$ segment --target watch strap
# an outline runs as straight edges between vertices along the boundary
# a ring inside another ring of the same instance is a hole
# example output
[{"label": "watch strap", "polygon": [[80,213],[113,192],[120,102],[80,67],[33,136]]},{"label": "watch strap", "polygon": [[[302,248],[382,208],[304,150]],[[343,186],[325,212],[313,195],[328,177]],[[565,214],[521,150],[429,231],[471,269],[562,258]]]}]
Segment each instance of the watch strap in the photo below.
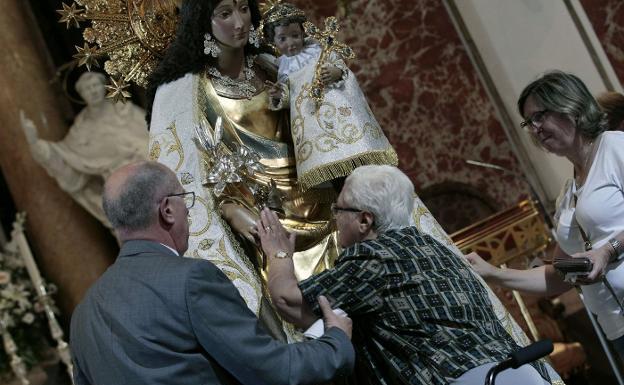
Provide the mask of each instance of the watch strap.
[{"label": "watch strap", "polygon": [[617,239],[616,238],[612,238],[608,241],[609,243],[613,249],[613,253],[610,259],[610,262],[615,262],[621,259],[623,255],[624,251],[624,244]]}]

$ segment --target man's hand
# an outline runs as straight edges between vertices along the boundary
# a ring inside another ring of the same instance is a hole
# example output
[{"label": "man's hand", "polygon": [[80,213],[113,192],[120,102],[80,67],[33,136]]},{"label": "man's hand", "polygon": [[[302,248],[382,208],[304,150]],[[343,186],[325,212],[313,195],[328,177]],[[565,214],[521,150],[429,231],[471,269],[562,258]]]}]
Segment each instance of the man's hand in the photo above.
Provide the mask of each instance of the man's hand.
[{"label": "man's hand", "polygon": [[329,302],[325,296],[318,296],[318,302],[323,315],[324,326],[326,331],[332,327],[336,327],[340,329],[345,332],[350,340],[352,336],[352,320],[348,316],[344,316],[336,315],[333,311],[329,303]]},{"label": "man's hand", "polygon": [[488,279],[494,275],[498,268],[490,264],[481,258],[475,251],[471,253],[465,256],[465,257],[471,265],[474,271],[484,279]]},{"label": "man's hand", "polygon": [[295,247],[295,233],[290,233],[282,226],[276,213],[265,207],[261,212],[261,219],[256,224],[257,229],[263,251],[267,257],[274,257],[280,251],[286,252],[290,256],[292,257]]}]

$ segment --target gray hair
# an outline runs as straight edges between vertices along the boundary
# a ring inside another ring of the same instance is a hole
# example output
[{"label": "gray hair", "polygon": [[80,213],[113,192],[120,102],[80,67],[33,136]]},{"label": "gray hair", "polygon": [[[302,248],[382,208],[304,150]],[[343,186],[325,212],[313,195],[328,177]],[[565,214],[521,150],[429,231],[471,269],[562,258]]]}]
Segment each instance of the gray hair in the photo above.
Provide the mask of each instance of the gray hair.
[{"label": "gray hair", "polygon": [[98,78],[98,80],[100,80],[103,85],[105,85],[107,81],[106,76],[101,73],[88,71],[84,73],[80,76],[75,84],[75,89],[78,94],[82,94],[82,90],[84,86],[85,83],[89,80],[94,77]]},{"label": "gray hair", "polygon": [[410,219],[414,204],[414,186],[408,177],[396,167],[385,165],[369,165],[356,168],[345,181],[345,187],[343,191],[343,200],[352,207],[361,210],[371,212],[374,216],[374,229],[379,232],[406,227],[410,225]]},{"label": "gray hair", "polygon": [[536,103],[547,110],[567,115],[574,122],[581,135],[588,139],[593,139],[608,129],[608,122],[606,114],[602,112],[598,104],[583,82],[575,75],[558,70],[554,70],[545,73],[525,87],[520,96],[517,103],[520,114],[524,115],[524,106],[528,97],[532,96]]},{"label": "gray hair", "polygon": [[157,220],[156,209],[156,204],[168,194],[174,193],[179,184],[175,174],[162,164],[155,162],[139,162],[135,171],[119,186],[117,191],[113,192],[106,188],[103,197],[103,206],[104,212],[114,228],[132,231],[142,230],[150,226]]}]

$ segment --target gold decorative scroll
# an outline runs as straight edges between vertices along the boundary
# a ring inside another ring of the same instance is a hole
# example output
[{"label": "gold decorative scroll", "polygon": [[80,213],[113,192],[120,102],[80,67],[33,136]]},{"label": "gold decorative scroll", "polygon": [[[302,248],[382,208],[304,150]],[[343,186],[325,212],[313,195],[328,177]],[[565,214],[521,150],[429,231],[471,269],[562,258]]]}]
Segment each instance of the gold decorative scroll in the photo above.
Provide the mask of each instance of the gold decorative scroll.
[{"label": "gold decorative scroll", "polygon": [[546,249],[551,241],[549,234],[542,216],[532,201],[525,200],[513,207],[493,215],[450,235],[451,237],[461,251],[465,254],[475,251],[492,264],[498,266],[516,258],[530,256]]}]

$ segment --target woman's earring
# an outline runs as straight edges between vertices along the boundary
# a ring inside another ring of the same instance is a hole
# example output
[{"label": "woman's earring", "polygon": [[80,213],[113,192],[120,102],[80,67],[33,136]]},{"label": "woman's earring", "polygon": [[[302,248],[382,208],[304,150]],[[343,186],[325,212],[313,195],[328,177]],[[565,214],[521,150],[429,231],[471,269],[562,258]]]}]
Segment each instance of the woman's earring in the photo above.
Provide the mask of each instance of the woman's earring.
[{"label": "woman's earring", "polygon": [[217,44],[216,41],[212,40],[212,37],[210,33],[206,33],[204,36],[204,54],[209,55],[213,57],[218,57],[221,50]]},{"label": "woman's earring", "polygon": [[249,44],[253,45],[254,47],[259,48],[260,46],[260,41],[258,34],[255,30],[254,26],[252,24],[249,31]]}]

